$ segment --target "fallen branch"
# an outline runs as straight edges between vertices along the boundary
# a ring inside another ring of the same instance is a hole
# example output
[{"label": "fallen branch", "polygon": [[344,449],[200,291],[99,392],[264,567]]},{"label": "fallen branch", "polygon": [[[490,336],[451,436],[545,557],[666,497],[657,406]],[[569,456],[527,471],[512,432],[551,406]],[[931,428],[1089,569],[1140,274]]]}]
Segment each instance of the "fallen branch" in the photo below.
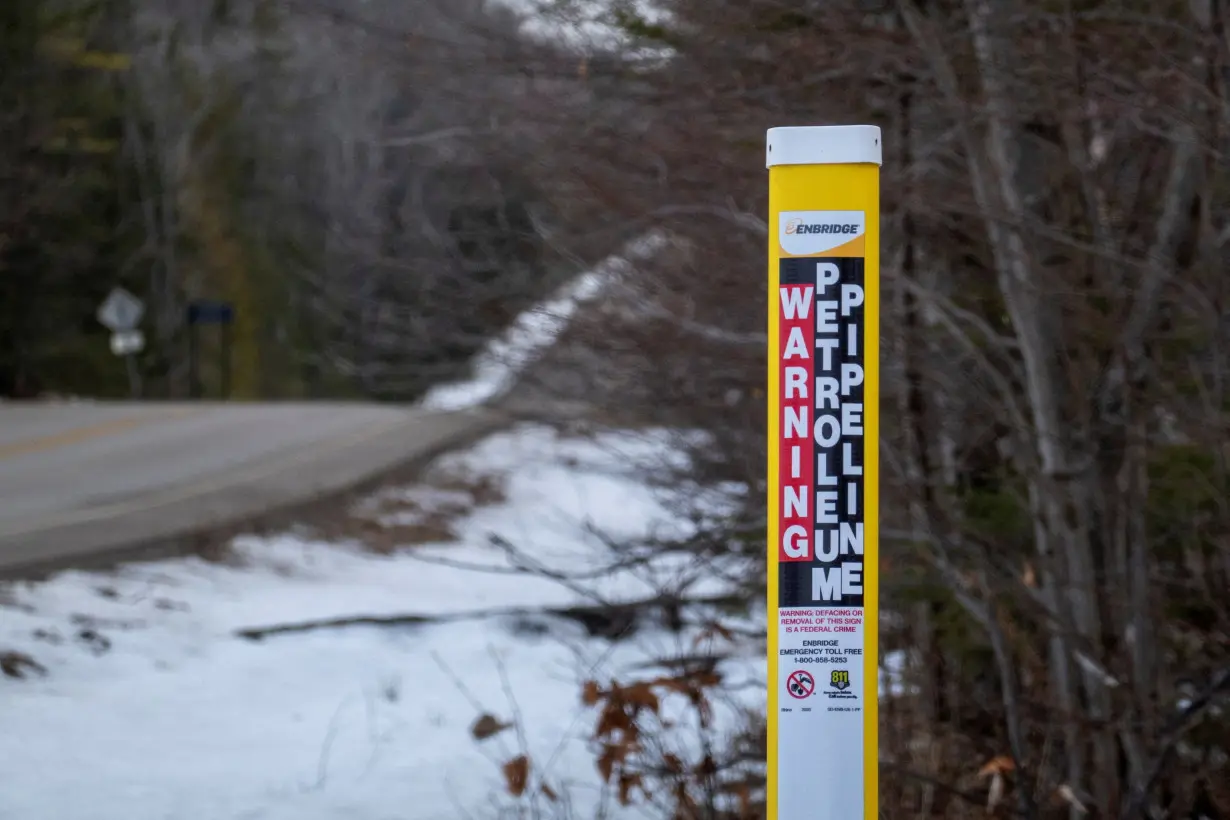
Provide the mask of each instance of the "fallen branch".
[{"label": "fallen branch", "polygon": [[686,599],[659,596],[634,601],[537,608],[516,607],[430,615],[413,613],[384,616],[358,615],[236,630],[236,636],[248,640],[259,641],[272,636],[362,626],[393,627],[448,623],[469,620],[547,616],[570,619],[581,623],[591,635],[618,640],[633,633],[642,617],[649,611],[658,609],[671,629],[678,631],[684,624],[680,613],[684,607],[701,605],[736,606],[747,602],[735,593]]},{"label": "fallen branch", "polygon": [[20,679],[26,678],[31,673],[44,677],[47,673],[47,669],[30,655],[17,651],[0,651],[0,670],[5,676]]}]

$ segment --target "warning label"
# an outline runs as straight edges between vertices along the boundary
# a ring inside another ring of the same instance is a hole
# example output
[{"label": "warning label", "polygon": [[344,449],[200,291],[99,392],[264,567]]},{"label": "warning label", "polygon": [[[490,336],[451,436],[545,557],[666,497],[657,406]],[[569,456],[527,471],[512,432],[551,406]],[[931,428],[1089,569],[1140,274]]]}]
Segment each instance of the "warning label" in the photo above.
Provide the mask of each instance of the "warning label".
[{"label": "warning label", "polygon": [[864,480],[864,262],[862,258],[786,258],[781,260],[779,295],[780,345],[779,572],[779,607],[816,606],[861,608],[863,604]]},{"label": "warning label", "polygon": [[[779,679],[786,682],[787,693],[797,700],[813,697],[823,701],[842,701],[842,711],[861,711],[862,679],[864,662],[863,649],[862,614],[860,610],[842,610],[839,615],[832,614],[832,610],[796,609],[780,610],[778,657]],[[828,631],[818,635],[814,630],[826,628],[828,620],[841,621],[840,626],[851,626],[848,621],[857,621],[853,630],[845,633]],[[814,703],[796,704],[781,699],[781,713],[803,712],[802,706],[815,707]],[[804,686],[805,694],[801,695],[794,685],[800,682],[800,674],[805,675],[811,686]],[[822,686],[815,686],[818,679]],[[832,705],[826,703],[821,709]]]},{"label": "warning label", "polygon": [[778,544],[777,706],[778,814],[781,820],[863,817],[866,698],[875,696],[877,682],[866,674],[864,618],[865,438],[865,305],[864,214],[860,212],[812,211],[781,213],[779,227],[779,288],[774,297],[779,313],[778,476]]}]

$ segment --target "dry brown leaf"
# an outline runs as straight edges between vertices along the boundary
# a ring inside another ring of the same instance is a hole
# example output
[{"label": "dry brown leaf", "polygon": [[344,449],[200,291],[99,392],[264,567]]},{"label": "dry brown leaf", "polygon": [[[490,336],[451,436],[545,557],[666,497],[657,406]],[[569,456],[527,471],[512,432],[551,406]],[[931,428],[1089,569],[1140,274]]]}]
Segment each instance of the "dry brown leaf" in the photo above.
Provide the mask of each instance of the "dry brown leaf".
[{"label": "dry brown leaf", "polygon": [[662,758],[664,765],[668,772],[675,775],[680,774],[685,770],[682,762],[679,757],[671,753],[665,753]]},{"label": "dry brown leaf", "polygon": [[622,767],[627,758],[636,748],[635,742],[625,741],[620,743],[608,743],[604,744],[602,753],[598,757],[597,763],[598,769],[605,782],[611,782],[617,766]]},{"label": "dry brown leaf", "polygon": [[647,709],[655,714],[659,713],[660,705],[658,697],[653,691],[649,683],[638,683],[623,689],[619,694],[621,700],[633,707],[632,714],[633,718],[642,709]]},{"label": "dry brown leaf", "polygon": [[593,735],[598,738],[606,737],[619,730],[626,736],[635,736],[639,733],[632,720],[626,713],[619,702],[613,698],[607,702],[607,704],[600,715]]},{"label": "dry brown leaf", "polygon": [[484,714],[475,721],[471,728],[472,735],[476,740],[483,741],[512,727],[512,723],[502,722],[497,718],[490,714]]},{"label": "dry brown leaf", "polygon": [[663,677],[650,681],[651,685],[661,687],[670,691],[686,694],[691,688],[687,681],[677,677]]},{"label": "dry brown leaf", "polygon": [[602,691],[597,682],[592,680],[584,682],[582,693],[582,703],[587,706],[592,706],[598,703],[602,695]]},{"label": "dry brown leaf", "polygon": [[521,755],[505,763],[502,769],[508,791],[513,797],[520,797],[525,791],[529,778],[530,761],[527,755]]},{"label": "dry brown leaf", "polygon": [[544,797],[545,797],[552,802],[559,802],[558,794],[545,782],[541,784],[540,790]]},{"label": "dry brown leaf", "polygon": [[598,770],[604,782],[609,782],[612,778],[617,753],[613,744],[606,744],[601,755],[600,754],[596,762]]},{"label": "dry brown leaf", "polygon": [[1007,773],[1015,770],[1015,763],[1010,756],[1001,755],[993,758],[983,765],[977,775],[982,778],[992,775]]}]

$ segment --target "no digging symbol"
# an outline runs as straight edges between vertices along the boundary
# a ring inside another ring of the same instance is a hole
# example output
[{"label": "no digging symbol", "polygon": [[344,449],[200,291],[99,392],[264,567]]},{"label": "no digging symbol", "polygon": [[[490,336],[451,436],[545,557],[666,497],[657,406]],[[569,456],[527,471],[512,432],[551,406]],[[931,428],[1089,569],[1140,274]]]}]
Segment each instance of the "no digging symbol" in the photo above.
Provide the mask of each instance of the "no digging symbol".
[{"label": "no digging symbol", "polygon": [[786,683],[788,692],[791,696],[797,699],[802,699],[812,695],[815,690],[815,681],[813,677],[809,672],[803,670],[799,670],[792,673],[788,678]]}]

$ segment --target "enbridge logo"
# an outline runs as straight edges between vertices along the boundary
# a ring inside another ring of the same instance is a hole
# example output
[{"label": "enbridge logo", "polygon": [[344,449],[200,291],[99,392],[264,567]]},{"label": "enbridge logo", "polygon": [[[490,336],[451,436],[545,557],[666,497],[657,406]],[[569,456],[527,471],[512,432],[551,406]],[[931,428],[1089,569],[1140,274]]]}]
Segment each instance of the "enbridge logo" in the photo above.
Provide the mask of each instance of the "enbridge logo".
[{"label": "enbridge logo", "polygon": [[797,211],[780,213],[779,240],[783,253],[792,256],[805,256],[821,254],[852,241],[863,235],[865,228],[865,216],[863,211]]},{"label": "enbridge logo", "polygon": [[807,223],[800,219],[791,219],[785,227],[785,235],[818,234],[842,234],[852,237],[861,233],[861,226],[856,223],[848,223],[844,224],[836,223]]}]

